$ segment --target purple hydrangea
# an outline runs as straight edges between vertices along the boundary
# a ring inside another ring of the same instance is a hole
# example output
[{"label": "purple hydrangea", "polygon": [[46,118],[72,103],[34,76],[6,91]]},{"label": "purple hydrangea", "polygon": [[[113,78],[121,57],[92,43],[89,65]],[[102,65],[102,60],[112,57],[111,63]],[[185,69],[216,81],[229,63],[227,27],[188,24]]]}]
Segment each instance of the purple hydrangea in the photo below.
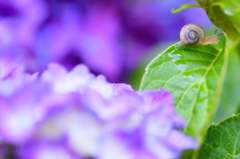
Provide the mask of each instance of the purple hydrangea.
[{"label": "purple hydrangea", "polygon": [[21,159],[38,159],[55,158],[68,159],[75,158],[120,159],[133,159],[137,158],[142,159],[173,159],[179,157],[184,150],[197,148],[197,144],[195,140],[175,128],[185,128],[185,123],[181,117],[175,113],[172,96],[168,91],[161,89],[154,91],[137,92],[132,89],[130,85],[124,84],[112,84],[106,81],[106,79],[103,75],[96,76],[89,72],[88,68],[84,65],[78,65],[69,72],[62,66],[56,63],[50,63],[48,69],[41,74],[28,75],[21,69],[12,70],[9,75],[0,80],[0,87],[11,88],[10,91],[6,89],[0,89],[0,117],[2,122],[0,123],[1,153],[6,156],[11,155]]}]

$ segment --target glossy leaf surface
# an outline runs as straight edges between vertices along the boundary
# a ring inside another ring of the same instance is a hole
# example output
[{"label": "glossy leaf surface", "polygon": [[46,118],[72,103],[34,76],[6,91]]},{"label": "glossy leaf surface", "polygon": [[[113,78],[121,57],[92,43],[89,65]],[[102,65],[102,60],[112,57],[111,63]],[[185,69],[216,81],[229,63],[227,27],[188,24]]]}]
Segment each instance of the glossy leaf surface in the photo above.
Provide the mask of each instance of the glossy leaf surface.
[{"label": "glossy leaf surface", "polygon": [[[185,45],[181,42],[179,42],[169,48],[155,58],[147,67],[141,83],[140,90],[155,90],[159,88],[164,88],[170,91],[174,98],[176,112],[180,114],[185,120],[188,126],[185,130],[185,133],[189,134],[196,138],[200,143],[203,132],[209,119],[209,115],[215,110],[217,102],[216,95],[220,96],[217,90],[218,85],[223,83],[224,75],[221,77],[224,60],[224,51],[222,52],[213,45],[199,46],[189,46]],[[226,69],[226,64],[224,66]]]}]

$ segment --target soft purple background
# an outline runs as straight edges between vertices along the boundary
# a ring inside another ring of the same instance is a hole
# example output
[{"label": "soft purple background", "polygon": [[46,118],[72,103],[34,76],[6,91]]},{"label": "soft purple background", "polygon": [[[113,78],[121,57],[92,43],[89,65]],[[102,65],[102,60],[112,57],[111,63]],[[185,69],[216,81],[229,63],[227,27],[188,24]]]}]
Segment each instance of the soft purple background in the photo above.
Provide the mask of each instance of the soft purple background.
[{"label": "soft purple background", "polygon": [[126,81],[128,75],[150,55],[146,52],[154,46],[170,40],[179,41],[179,33],[182,26],[188,23],[196,23],[205,28],[211,25],[202,9],[196,8],[186,10],[176,14],[171,13],[171,8],[176,8],[183,3],[195,3],[195,1],[185,0],[119,0],[33,0],[0,0],[0,59],[8,59],[13,67],[16,65],[22,64],[30,72],[41,71],[46,68],[48,63],[52,61],[60,62],[69,69],[73,68],[76,64],[83,63],[87,65],[91,71],[97,74],[104,74],[110,82],[119,82]]}]

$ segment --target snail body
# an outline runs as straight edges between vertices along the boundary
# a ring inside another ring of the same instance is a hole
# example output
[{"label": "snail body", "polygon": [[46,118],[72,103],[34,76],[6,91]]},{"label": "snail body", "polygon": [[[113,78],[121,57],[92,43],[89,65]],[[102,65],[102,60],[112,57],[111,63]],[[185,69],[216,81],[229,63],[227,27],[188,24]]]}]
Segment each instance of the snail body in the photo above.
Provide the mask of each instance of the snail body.
[{"label": "snail body", "polygon": [[205,34],[203,30],[199,25],[195,24],[186,24],[181,30],[180,34],[180,38],[183,43],[187,45],[197,45],[195,44],[201,45],[205,45],[213,43],[217,44],[220,41],[217,38],[218,35],[216,35],[205,37]]}]

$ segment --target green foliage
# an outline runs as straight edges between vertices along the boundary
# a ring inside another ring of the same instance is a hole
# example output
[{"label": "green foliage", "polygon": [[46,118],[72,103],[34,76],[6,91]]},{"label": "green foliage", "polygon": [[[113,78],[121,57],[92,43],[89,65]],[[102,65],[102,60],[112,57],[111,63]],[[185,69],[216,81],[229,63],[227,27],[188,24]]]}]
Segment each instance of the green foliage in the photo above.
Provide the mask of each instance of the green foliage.
[{"label": "green foliage", "polygon": [[[240,35],[240,31],[238,27],[236,26],[228,15],[224,13],[224,11],[229,13],[229,14],[233,15],[239,10],[239,6],[236,6],[234,0],[224,0],[220,1],[210,0],[206,0],[202,2],[198,2],[200,6],[204,9],[207,15],[211,21],[215,26],[225,30],[228,36],[231,40],[236,40],[238,39]],[[236,7],[233,7],[234,6]]]},{"label": "green foliage", "polygon": [[220,0],[222,1],[213,2],[212,5],[214,6],[218,6],[222,8],[225,14],[232,16],[233,15],[237,13],[238,12],[240,12],[240,5],[238,0]]},{"label": "green foliage", "polygon": [[173,96],[176,110],[185,120],[188,126],[184,131],[194,137],[200,142],[207,123],[209,122],[212,112],[214,112],[218,96],[217,90],[224,81],[220,77],[224,78],[222,70],[226,70],[227,62],[224,57],[224,52],[217,49],[214,45],[200,46],[189,46],[185,45],[181,42],[173,45],[166,50],[157,57],[147,66],[146,71],[142,79],[140,90],[155,90],[160,88],[164,88],[170,91]]},{"label": "green foliage", "polygon": [[225,80],[222,93],[220,100],[220,106],[219,108],[222,113],[220,114],[217,113],[216,116],[217,120],[214,121],[218,122],[224,119],[225,118],[232,115],[232,114],[236,113],[240,104],[240,97],[239,99],[240,91],[240,62],[238,58],[238,56],[235,50],[229,53],[229,59],[227,71]]},{"label": "green foliage", "polygon": [[176,13],[188,8],[194,7],[201,8],[201,6],[192,4],[182,4],[181,6],[176,9],[172,9],[171,11],[172,13]]},{"label": "green foliage", "polygon": [[[203,133],[215,113],[216,115],[214,121],[217,121],[240,111],[240,28],[240,0],[196,0],[197,4],[184,4],[175,10],[173,8],[171,12],[176,13],[191,7],[195,7],[204,9],[211,22],[217,27],[225,31],[225,40],[220,50],[213,45],[199,46],[187,46],[180,42],[173,45],[168,48],[151,61],[147,67],[141,83],[140,90],[155,90],[159,88],[164,88],[170,91],[174,98],[175,109],[185,120],[187,124],[187,128],[183,131],[187,134],[192,135],[201,144],[203,139],[205,139],[204,143],[201,148],[193,151],[188,151],[184,153],[183,158],[214,159],[220,159],[225,158],[227,159],[240,158],[240,141],[239,137],[240,131],[240,115],[230,117],[216,125],[211,125],[205,134]],[[219,103],[220,106],[216,114],[216,111]]]},{"label": "green foliage", "polygon": [[206,138],[203,144],[200,149],[197,159],[239,159],[240,157],[240,140],[239,136],[240,132],[240,115],[234,116],[236,115],[234,115],[217,124],[217,125],[213,124],[209,127],[206,134]]},{"label": "green foliage", "polygon": [[[222,29],[225,30],[228,36],[231,40],[235,40],[239,38],[240,34],[240,31],[238,27],[234,24],[232,20],[234,18],[228,16],[230,15],[234,15],[240,11],[240,5],[238,1],[239,0],[219,0],[221,1],[213,0],[196,0],[198,4],[199,5],[189,4],[183,4],[176,10],[172,10],[172,13],[176,13],[185,9],[192,7],[198,7],[204,9],[211,22],[217,27]],[[236,17],[235,18],[238,20]]]}]

